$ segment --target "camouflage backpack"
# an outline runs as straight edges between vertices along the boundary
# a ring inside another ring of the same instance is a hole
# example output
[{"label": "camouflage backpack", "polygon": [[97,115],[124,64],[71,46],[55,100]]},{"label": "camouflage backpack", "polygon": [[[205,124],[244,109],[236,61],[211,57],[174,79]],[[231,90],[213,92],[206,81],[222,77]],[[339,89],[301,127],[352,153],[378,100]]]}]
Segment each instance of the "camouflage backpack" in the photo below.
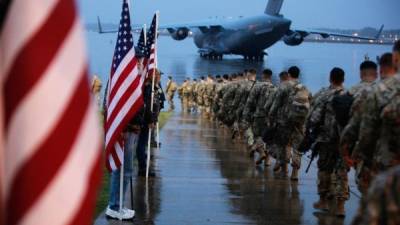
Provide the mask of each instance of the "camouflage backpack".
[{"label": "camouflage backpack", "polygon": [[205,85],[204,83],[200,83],[198,86],[197,91],[197,104],[201,106],[205,105],[204,104],[203,96],[204,96],[205,89]]},{"label": "camouflage backpack", "polygon": [[338,123],[341,127],[345,127],[350,119],[351,115],[351,109],[354,101],[354,97],[348,93],[349,92],[345,93],[336,92],[332,100],[332,106],[335,114],[335,118]]},{"label": "camouflage backpack", "polygon": [[176,83],[175,82],[171,82],[169,90],[171,91],[169,92],[175,93],[176,92],[178,88]]},{"label": "camouflage backpack", "polygon": [[185,86],[184,86],[183,90],[183,94],[186,96],[188,96],[192,94],[192,84],[188,83],[190,84],[188,84]]},{"label": "camouflage backpack", "polygon": [[288,100],[288,105],[287,109],[288,109],[287,113],[288,121],[292,123],[300,123],[300,124],[304,123],[306,119],[310,109],[310,100],[309,98],[310,94],[306,87],[304,85],[300,84],[296,84],[293,88],[293,89],[290,93]]},{"label": "camouflage backpack", "polygon": [[214,90],[215,86],[214,88],[214,83],[208,83],[207,82],[206,87],[205,93],[210,99],[213,95]]}]

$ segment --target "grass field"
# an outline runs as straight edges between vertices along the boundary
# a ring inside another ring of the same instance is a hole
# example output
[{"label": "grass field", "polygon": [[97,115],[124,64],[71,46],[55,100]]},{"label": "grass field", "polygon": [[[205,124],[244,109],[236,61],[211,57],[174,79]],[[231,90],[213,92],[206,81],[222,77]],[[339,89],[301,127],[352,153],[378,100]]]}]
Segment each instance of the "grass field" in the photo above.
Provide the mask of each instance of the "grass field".
[{"label": "grass field", "polygon": [[[109,186],[110,175],[108,171],[103,167],[103,177],[101,186],[97,199],[95,211],[95,219],[107,206],[109,197],[109,193],[110,185]],[[164,126],[172,114],[171,112],[161,112],[159,116],[159,123],[160,129]]]}]

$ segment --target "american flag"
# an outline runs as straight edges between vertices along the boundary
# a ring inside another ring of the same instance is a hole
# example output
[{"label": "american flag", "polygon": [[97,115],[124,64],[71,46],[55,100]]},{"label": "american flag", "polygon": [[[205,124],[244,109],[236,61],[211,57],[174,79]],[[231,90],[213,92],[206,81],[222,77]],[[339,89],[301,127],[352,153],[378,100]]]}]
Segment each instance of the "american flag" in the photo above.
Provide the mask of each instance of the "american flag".
[{"label": "american flag", "polygon": [[146,48],[145,37],[145,32],[146,32],[144,28],[141,31],[141,33],[138,41],[137,50],[141,52],[140,53],[142,56],[144,53],[144,49]]},{"label": "american flag", "polygon": [[139,39],[138,48],[142,49],[144,57],[143,63],[143,67],[144,73],[146,77],[153,74],[156,67],[157,58],[156,40],[158,32],[158,13],[156,13],[153,18],[150,28],[147,33],[146,41],[146,45],[144,42],[145,40],[141,38]]},{"label": "american flag", "polygon": [[4,21],[0,21],[0,77],[1,81],[0,90],[0,117],[3,155],[0,159],[3,165],[2,197],[5,211],[0,219],[7,225],[50,225],[91,224],[93,207],[100,173],[100,163],[102,143],[97,109],[90,94],[86,55],[82,29],[75,5],[74,0],[14,0],[3,4],[9,4],[6,12],[2,10]]},{"label": "american flag", "polygon": [[143,81],[142,77],[139,73],[138,65],[138,61],[136,57],[131,29],[131,23],[128,2],[124,0],[123,3],[121,16],[115,50],[112,62],[111,71],[107,96],[107,109],[105,126],[106,138],[105,136],[106,156],[106,166],[110,172],[120,168],[123,162],[122,132],[133,117],[143,105],[142,90],[142,85]]}]

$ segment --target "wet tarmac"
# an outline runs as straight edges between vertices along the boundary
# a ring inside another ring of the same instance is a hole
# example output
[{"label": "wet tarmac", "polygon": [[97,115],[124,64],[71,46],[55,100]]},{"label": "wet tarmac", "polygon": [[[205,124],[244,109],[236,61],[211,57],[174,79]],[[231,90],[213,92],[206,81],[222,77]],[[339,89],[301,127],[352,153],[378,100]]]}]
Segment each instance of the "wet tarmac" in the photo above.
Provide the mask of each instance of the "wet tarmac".
[{"label": "wet tarmac", "polygon": [[[271,168],[257,167],[249,157],[244,145],[240,143],[231,143],[231,133],[226,129],[219,128],[213,123],[200,118],[196,115],[183,115],[179,113],[175,113],[160,133],[160,139],[162,146],[160,151],[155,150],[153,165],[157,172],[157,178],[149,180],[147,185],[145,179],[135,179],[133,183],[133,208],[136,212],[136,218],[132,221],[123,222],[111,220],[107,220],[103,214],[95,221],[96,225],[132,224],[189,225],[216,224],[250,224],[283,225],[301,224],[310,225],[315,224],[324,225],[333,224],[338,225],[350,223],[358,207],[359,195],[352,179],[353,175],[350,175],[351,185],[351,197],[346,205],[347,217],[343,219],[339,219],[326,213],[315,211],[312,207],[312,203],[318,199],[316,185],[316,170],[314,165],[308,174],[304,173],[308,157],[303,157],[303,167],[299,182],[292,182],[288,179],[275,177]],[[126,200],[126,206],[130,206],[130,194]]]}]

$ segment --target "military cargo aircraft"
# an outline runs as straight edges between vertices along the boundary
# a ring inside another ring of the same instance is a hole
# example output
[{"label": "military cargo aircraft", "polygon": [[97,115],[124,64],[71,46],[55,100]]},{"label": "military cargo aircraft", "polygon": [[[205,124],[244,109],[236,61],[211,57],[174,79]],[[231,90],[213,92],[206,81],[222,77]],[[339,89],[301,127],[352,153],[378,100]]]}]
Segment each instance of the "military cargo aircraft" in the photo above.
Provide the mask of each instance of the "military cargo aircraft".
[{"label": "military cargo aircraft", "polygon": [[[191,33],[195,44],[201,57],[212,59],[222,59],[224,54],[242,55],[244,59],[260,61],[264,59],[265,50],[281,40],[286,44],[290,46],[296,46],[301,44],[308,35],[313,34],[320,35],[323,39],[332,36],[366,40],[378,40],[383,29],[383,24],[376,37],[364,37],[315,31],[291,29],[291,21],[280,14],[284,0],[269,0],[264,13],[258,16],[246,17],[235,19],[226,19],[219,21],[213,21],[181,24],[161,25],[159,28],[163,30],[167,30],[173,39],[178,41],[186,39]],[[100,33],[107,33],[115,31],[104,31],[99,20],[98,23]]]}]

